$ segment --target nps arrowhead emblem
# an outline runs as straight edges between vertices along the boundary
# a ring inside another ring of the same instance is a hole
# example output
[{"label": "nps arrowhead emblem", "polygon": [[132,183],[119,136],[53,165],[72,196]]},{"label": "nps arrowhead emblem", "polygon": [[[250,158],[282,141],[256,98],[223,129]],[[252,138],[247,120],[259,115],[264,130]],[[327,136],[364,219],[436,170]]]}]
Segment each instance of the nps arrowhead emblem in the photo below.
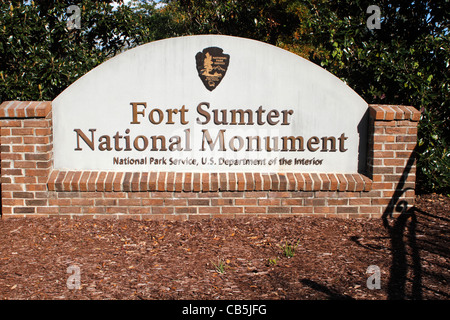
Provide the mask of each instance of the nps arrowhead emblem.
[{"label": "nps arrowhead emblem", "polygon": [[220,83],[225,75],[229,64],[230,56],[223,53],[223,49],[216,47],[209,47],[202,50],[202,52],[198,52],[195,57],[196,59],[196,65],[199,76],[206,88],[210,91],[214,90]]}]

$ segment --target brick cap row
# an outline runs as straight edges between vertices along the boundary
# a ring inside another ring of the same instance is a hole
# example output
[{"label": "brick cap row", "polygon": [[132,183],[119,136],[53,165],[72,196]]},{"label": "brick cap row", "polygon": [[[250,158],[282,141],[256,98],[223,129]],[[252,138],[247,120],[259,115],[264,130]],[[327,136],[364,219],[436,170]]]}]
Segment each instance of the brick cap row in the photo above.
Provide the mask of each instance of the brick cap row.
[{"label": "brick cap row", "polygon": [[393,105],[388,105],[370,104],[369,107],[370,116],[375,120],[383,120],[387,121],[398,120],[407,120],[416,122],[420,120],[421,112],[411,106]]},{"label": "brick cap row", "polygon": [[214,173],[162,172],[119,172],[97,171],[71,171],[53,170],[48,179],[47,186],[49,191],[68,192],[137,192],[160,191],[183,192],[207,192],[230,191],[351,191],[356,192],[372,190],[372,180],[361,174],[300,173]]},{"label": "brick cap row", "polygon": [[52,110],[52,106],[51,101],[4,101],[0,106],[0,118],[46,118]]}]

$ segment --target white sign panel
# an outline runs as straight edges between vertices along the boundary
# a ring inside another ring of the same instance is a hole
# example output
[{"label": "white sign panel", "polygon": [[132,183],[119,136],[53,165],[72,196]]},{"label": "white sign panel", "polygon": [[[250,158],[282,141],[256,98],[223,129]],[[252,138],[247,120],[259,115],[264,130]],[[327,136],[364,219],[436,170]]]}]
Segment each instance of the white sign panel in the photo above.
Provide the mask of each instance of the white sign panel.
[{"label": "white sign panel", "polygon": [[152,42],[127,51],[103,63],[72,84],[53,101],[54,147],[54,165],[55,169],[80,170],[142,171],[240,172],[314,172],[355,173],[363,168],[366,140],[366,121],[367,103],[340,80],[322,68],[292,53],[258,41],[228,36],[204,35],[175,38]]}]

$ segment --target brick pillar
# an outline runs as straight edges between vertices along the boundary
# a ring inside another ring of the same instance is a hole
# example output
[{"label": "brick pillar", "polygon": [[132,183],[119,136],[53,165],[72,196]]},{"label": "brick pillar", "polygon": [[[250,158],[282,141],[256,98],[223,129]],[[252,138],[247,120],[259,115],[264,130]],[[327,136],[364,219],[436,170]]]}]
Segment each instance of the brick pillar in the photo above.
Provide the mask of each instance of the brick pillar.
[{"label": "brick pillar", "polygon": [[382,215],[385,217],[392,214],[401,212],[414,204],[415,192],[416,170],[415,151],[417,140],[417,126],[420,119],[420,112],[412,107],[406,106],[384,105],[370,105],[369,143],[368,166],[369,178],[373,179],[372,190],[373,198],[372,205],[382,205]]},{"label": "brick pillar", "polygon": [[1,179],[2,201],[2,216],[13,215],[17,216],[38,214],[48,210],[48,201],[47,180],[52,167],[52,135],[51,102],[11,101],[5,101],[0,105],[1,143]]}]

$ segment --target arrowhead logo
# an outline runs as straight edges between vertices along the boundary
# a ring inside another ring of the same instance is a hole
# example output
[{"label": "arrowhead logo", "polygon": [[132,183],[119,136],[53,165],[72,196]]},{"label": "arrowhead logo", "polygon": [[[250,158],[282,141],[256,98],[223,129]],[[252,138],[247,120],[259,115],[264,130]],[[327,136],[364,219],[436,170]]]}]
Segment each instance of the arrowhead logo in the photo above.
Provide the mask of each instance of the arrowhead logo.
[{"label": "arrowhead logo", "polygon": [[196,65],[199,76],[206,88],[210,91],[214,90],[220,83],[225,75],[229,64],[230,56],[223,53],[223,49],[216,47],[207,47],[202,52],[198,52],[195,57],[196,59]]}]

